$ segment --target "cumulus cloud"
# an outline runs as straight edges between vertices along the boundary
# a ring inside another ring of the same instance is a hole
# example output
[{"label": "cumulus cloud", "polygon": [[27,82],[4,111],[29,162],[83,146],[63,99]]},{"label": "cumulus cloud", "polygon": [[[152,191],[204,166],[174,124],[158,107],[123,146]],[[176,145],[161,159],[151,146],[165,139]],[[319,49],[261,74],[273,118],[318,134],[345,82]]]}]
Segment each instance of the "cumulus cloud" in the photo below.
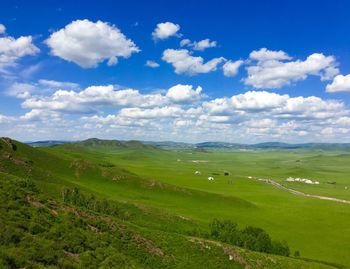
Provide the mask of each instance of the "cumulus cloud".
[{"label": "cumulus cloud", "polygon": [[34,109],[26,113],[22,116],[19,119],[24,122],[43,121],[47,121],[56,122],[61,121],[61,118],[59,113],[52,111],[46,111],[38,109]]},{"label": "cumulus cloud", "polygon": [[240,60],[234,61],[228,60],[223,66],[223,72],[225,76],[230,77],[236,76],[240,67],[244,62],[245,61]]},{"label": "cumulus cloud", "polygon": [[206,39],[196,42],[193,43],[193,49],[196,50],[203,51],[208,48],[212,48],[217,46],[217,42],[215,41],[210,41],[210,39],[206,38],[208,39]]},{"label": "cumulus cloud", "polygon": [[333,79],[332,83],[328,84],[326,87],[326,91],[330,93],[339,92],[350,92],[350,74],[348,75],[338,75]]},{"label": "cumulus cloud", "polygon": [[[179,84],[169,88],[165,95],[157,93],[143,94],[137,90],[131,89],[117,89],[113,85],[103,86],[92,86],[80,91],[67,90],[59,89],[49,96],[31,96],[30,93],[37,89],[31,84],[22,84],[16,83],[11,90],[12,95],[26,99],[21,105],[25,108],[40,110],[55,111],[67,113],[90,113],[95,112],[104,107],[113,107],[117,108],[128,107],[132,107],[147,108],[159,106],[170,103],[189,103],[200,99],[202,89],[200,86],[195,89],[190,85],[183,85]],[[56,84],[51,81],[48,83],[45,80],[45,84]],[[60,84],[58,81],[56,86]],[[61,82],[62,84],[68,82]],[[76,86],[70,85],[67,86]]]},{"label": "cumulus cloud", "polygon": [[281,107],[274,109],[274,116],[278,118],[297,119],[303,119],[310,120],[321,119],[336,118],[345,115],[349,112],[346,108],[343,102],[335,100],[324,100],[320,98],[315,96],[303,97],[299,96],[299,97],[288,98],[285,104]]},{"label": "cumulus cloud", "polygon": [[212,59],[204,63],[204,59],[201,57],[192,56],[187,49],[177,49],[179,50],[172,49],[168,49],[163,52],[162,59],[166,62],[172,65],[175,69],[175,73],[180,74],[185,74],[190,76],[195,75],[202,73],[208,73],[216,70],[218,65],[226,59],[222,57]]},{"label": "cumulus cloud", "polygon": [[158,63],[152,60],[147,60],[145,64],[145,66],[153,68],[156,68],[160,66]]},{"label": "cumulus cloud", "polygon": [[0,24],[0,34],[2,34],[6,32],[6,27],[2,24]]},{"label": "cumulus cloud", "polygon": [[156,40],[163,40],[168,38],[172,36],[176,36],[178,37],[182,36],[177,32],[180,30],[180,26],[171,22],[166,22],[162,23],[158,23],[152,34],[153,39]]},{"label": "cumulus cloud", "polygon": [[202,51],[203,51],[208,48],[212,48],[217,46],[217,42],[215,41],[211,41],[211,40],[207,38],[197,42],[197,41],[192,42],[188,39],[185,39],[181,40],[180,45],[181,47],[186,46],[192,47],[193,50]]},{"label": "cumulus cloud", "polygon": [[117,64],[119,57],[127,58],[140,51],[139,49],[132,40],[127,38],[117,27],[101,21],[93,22],[86,19],[84,20],[77,20],[72,22],[61,29],[51,34],[51,35],[45,42],[51,49],[52,54],[70,62],[73,62],[84,68],[90,68],[97,67],[98,64],[106,60],[108,65],[112,65]]},{"label": "cumulus cloud", "polygon": [[[228,96],[212,99],[202,93],[202,87],[178,84],[161,93],[142,93],[134,89],[121,89],[112,85],[106,86],[92,86],[82,90],[57,90],[52,94],[24,96],[22,107],[28,110],[22,116],[12,117],[1,115],[0,120],[2,130],[6,130],[3,135],[20,135],[21,128],[25,128],[26,138],[30,137],[30,132],[38,136],[43,135],[61,134],[71,139],[85,138],[93,136],[104,137],[118,137],[122,139],[148,139],[153,140],[168,139],[181,139],[189,141],[208,140],[222,140],[240,142],[251,142],[271,140],[279,140],[291,142],[309,141],[338,140],[350,139],[350,110],[342,101],[322,98],[314,96],[293,96],[265,91],[249,91]],[[38,81],[35,85],[41,86]]]},{"label": "cumulus cloud", "polygon": [[231,97],[232,98],[219,98],[203,103],[203,106],[209,115],[218,116],[227,116],[230,120],[234,117],[242,121],[266,118],[273,120],[286,121],[306,121],[305,126],[312,125],[311,121],[316,122],[320,124],[327,120],[343,117],[349,114],[349,110],[345,107],[344,103],[336,100],[324,100],[318,97],[313,96],[305,97],[292,97],[264,91],[250,91],[243,94],[239,94]]},{"label": "cumulus cloud", "polygon": [[252,51],[249,56],[250,59],[253,60],[260,61],[279,60],[290,60],[292,59],[288,54],[283,51],[279,50],[280,51],[272,51],[265,48],[261,48],[260,50],[256,51]]},{"label": "cumulus cloud", "polygon": [[192,85],[185,85],[179,84],[170,88],[167,92],[166,97],[167,97],[171,100],[178,103],[183,103],[192,101],[200,99],[201,97],[202,88],[199,85],[195,90]]},{"label": "cumulus cloud", "polygon": [[0,37],[0,70],[6,67],[15,65],[19,59],[29,55],[34,55],[38,53],[39,49],[32,43],[33,39],[32,36],[22,36],[16,39],[16,38],[9,36],[5,37]]},{"label": "cumulus cloud", "polygon": [[132,106],[149,107],[164,103],[165,101],[165,97],[158,94],[148,94],[142,95],[138,90],[130,89],[116,90],[112,84],[107,86],[91,86],[83,90],[78,92],[70,90],[59,90],[54,92],[52,96],[34,97],[25,100],[22,104],[24,108],[41,109],[73,113],[86,113],[96,111],[98,107],[109,106],[115,106],[119,107],[126,106]]},{"label": "cumulus cloud", "polygon": [[333,78],[339,71],[337,68],[337,63],[334,56],[326,56],[321,53],[315,53],[309,56],[303,61],[299,60],[293,61],[286,61],[292,58],[282,51],[270,51],[266,49],[262,49],[258,51],[253,51],[250,55],[250,59],[255,63],[247,67],[248,77],[244,79],[244,83],[259,89],[266,88],[280,88],[284,86],[289,85],[293,82],[304,80],[310,75],[319,76],[323,80],[328,80]]},{"label": "cumulus cloud", "polygon": [[233,96],[230,98],[218,98],[208,102],[205,102],[203,105],[208,111],[210,114],[215,115],[242,114],[246,112],[267,111],[276,108],[283,107],[288,99],[288,95],[281,95],[264,91],[249,91],[245,93]]}]

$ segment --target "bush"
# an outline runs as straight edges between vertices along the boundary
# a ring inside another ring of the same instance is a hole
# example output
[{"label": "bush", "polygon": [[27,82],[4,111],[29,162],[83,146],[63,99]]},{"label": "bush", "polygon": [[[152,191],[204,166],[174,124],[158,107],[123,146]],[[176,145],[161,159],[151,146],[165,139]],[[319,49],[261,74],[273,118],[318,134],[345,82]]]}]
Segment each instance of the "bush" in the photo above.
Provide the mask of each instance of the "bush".
[{"label": "bush", "polygon": [[91,210],[99,213],[111,215],[126,220],[128,217],[126,212],[122,212],[120,208],[114,203],[105,199],[101,200],[96,198],[92,195],[86,195],[82,193],[76,188],[72,189],[63,189],[62,193],[62,197],[63,201],[67,203],[72,205],[81,207],[85,209]]}]

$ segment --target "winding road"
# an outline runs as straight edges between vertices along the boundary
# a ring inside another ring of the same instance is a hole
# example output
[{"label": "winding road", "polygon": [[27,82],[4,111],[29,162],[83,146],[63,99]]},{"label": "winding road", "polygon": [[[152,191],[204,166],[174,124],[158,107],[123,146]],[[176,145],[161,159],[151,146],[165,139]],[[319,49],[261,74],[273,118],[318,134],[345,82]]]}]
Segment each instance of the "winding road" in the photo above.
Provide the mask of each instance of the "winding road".
[{"label": "winding road", "polygon": [[299,191],[288,188],[277,182],[273,180],[269,179],[264,179],[253,177],[247,177],[250,178],[255,179],[259,181],[266,182],[264,183],[270,184],[278,188],[286,191],[293,194],[306,197],[316,198],[316,199],[332,201],[340,203],[349,204],[350,204],[350,201],[348,200],[341,199],[330,197],[317,195],[309,194]]}]

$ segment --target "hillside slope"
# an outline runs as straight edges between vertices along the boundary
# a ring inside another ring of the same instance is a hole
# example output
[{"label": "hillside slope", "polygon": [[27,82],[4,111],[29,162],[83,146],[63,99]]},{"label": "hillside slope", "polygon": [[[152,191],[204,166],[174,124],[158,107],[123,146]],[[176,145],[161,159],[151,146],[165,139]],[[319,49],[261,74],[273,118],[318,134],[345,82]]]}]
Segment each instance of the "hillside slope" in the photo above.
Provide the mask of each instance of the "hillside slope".
[{"label": "hillside slope", "polygon": [[[198,206],[206,200],[215,201],[219,204],[228,203],[236,208],[244,210],[255,207],[247,201],[220,196],[177,187],[141,178],[117,166],[103,161],[97,162],[81,159],[81,155],[52,154],[48,151],[30,147],[7,138],[0,138],[0,181],[1,207],[0,238],[1,244],[0,265],[5,268],[168,268],[332,268],[341,268],[316,262],[311,262],[263,253],[254,252],[208,239],[208,228],[197,222],[172,213],[167,210],[156,209],[143,204],[126,202],[125,198],[129,197],[150,196],[161,201],[163,197],[192,202],[199,199]],[[98,186],[104,185],[112,189],[113,196],[106,200]]]}]

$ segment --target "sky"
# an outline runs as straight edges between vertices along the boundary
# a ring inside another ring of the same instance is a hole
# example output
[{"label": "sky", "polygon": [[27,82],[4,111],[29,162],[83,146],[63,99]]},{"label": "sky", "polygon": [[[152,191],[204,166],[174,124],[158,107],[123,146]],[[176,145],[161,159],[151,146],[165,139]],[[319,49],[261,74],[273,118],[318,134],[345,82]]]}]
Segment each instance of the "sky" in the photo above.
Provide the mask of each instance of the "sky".
[{"label": "sky", "polygon": [[0,136],[6,136],[23,141],[50,140],[78,140],[94,137],[107,139],[197,142],[218,141],[249,143],[272,141],[295,143],[318,142],[350,142],[350,19],[350,1],[301,1],[245,0],[225,1],[221,0],[185,1],[90,1],[24,1],[2,0],[0,4]]}]

